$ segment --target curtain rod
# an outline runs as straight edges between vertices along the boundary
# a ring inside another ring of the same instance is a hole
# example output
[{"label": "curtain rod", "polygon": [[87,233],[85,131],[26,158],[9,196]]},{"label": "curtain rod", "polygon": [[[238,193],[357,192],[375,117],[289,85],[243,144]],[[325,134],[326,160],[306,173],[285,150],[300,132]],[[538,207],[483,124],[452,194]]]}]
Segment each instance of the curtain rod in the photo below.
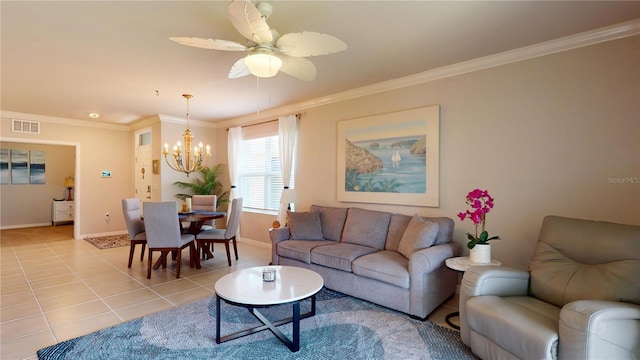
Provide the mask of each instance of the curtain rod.
[{"label": "curtain rod", "polygon": [[[278,119],[270,119],[272,120],[267,120],[262,122],[241,126],[241,128],[249,127],[254,126],[265,124],[278,121]],[[298,120],[301,118],[301,113],[296,113],[295,115]],[[227,132],[229,129],[230,128],[227,128]]]}]

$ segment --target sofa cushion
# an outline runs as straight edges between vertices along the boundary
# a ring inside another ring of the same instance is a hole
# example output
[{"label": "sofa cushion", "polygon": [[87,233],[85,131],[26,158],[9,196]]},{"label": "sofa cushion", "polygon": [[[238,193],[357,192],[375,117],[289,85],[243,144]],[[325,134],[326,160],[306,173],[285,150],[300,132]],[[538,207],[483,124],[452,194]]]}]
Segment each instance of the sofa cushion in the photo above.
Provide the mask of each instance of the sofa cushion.
[{"label": "sofa cushion", "polygon": [[434,244],[436,236],[438,232],[438,224],[424,219],[418,215],[415,215],[410,221],[405,231],[399,244],[398,251],[408,259],[415,251],[432,246]]},{"label": "sofa cushion", "polygon": [[410,285],[410,279],[408,269],[408,259],[396,251],[385,250],[362,256],[354,260],[352,264],[352,271],[354,274],[384,282],[389,284],[408,289]]},{"label": "sofa cushion", "polygon": [[357,258],[364,255],[376,252],[379,250],[373,248],[354,244],[344,243],[337,243],[333,244],[314,247],[311,251],[311,263],[349,272],[352,271],[351,263]]},{"label": "sofa cushion", "polygon": [[324,240],[320,219],[320,215],[318,211],[304,212],[294,212],[288,211],[288,222],[291,233],[291,239],[302,240]]},{"label": "sofa cushion", "polygon": [[311,250],[318,246],[332,244],[337,243],[334,241],[318,240],[314,241],[298,240],[288,240],[279,242],[276,247],[276,253],[280,256],[297,260],[304,262],[308,264],[311,263]]},{"label": "sofa cushion", "polygon": [[344,208],[328,207],[316,205],[312,205],[310,209],[312,211],[318,211],[320,214],[321,225],[324,239],[329,240],[340,241],[347,215],[348,208]]},{"label": "sofa cushion", "polygon": [[386,238],[391,217],[391,213],[354,208],[350,208],[346,220],[342,237],[341,242],[366,246],[380,250],[384,249]]},{"label": "sofa cushion", "polygon": [[530,291],[532,296],[558,306],[563,306],[572,301],[586,299],[621,301],[640,304],[640,286],[638,286],[638,275],[640,271],[640,226],[628,225],[599,221],[595,221],[552,216],[546,216],[542,224],[538,240],[529,268],[531,274]]},{"label": "sofa cushion", "polygon": [[390,250],[397,251],[401,239],[412,217],[407,215],[401,214],[393,214],[390,221],[387,237],[385,244],[385,249]]}]

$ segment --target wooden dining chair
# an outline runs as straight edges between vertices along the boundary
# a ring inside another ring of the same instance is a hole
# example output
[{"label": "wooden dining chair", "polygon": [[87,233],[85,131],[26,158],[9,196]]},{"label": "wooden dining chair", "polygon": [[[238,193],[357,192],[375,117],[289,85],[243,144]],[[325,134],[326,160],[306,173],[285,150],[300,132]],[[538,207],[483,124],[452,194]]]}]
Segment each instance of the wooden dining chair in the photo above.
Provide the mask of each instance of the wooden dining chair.
[{"label": "wooden dining chair", "polygon": [[238,260],[238,255],[236,237],[240,221],[240,217],[242,213],[242,208],[243,198],[237,198],[232,200],[232,209],[229,215],[226,229],[214,229],[203,231],[196,235],[196,239],[198,246],[198,253],[200,253],[201,249],[210,246],[215,243],[224,243],[225,245],[228,263],[231,267],[231,262],[230,247],[229,243],[232,241],[236,260]]},{"label": "wooden dining chair", "polygon": [[130,250],[129,255],[128,266],[130,269],[132,265],[132,261],[136,245],[142,245],[142,251],[140,257],[140,261],[143,261],[144,257],[145,249],[147,242],[144,223],[141,218],[140,203],[139,198],[126,198],[122,200],[122,209],[130,240]]},{"label": "wooden dining chair", "polygon": [[181,258],[182,249],[189,247],[190,251],[190,267],[200,268],[199,260],[197,255],[194,241],[195,236],[191,234],[181,234],[178,216],[177,202],[146,202],[143,204],[144,214],[144,221],[148,246],[148,258],[147,279],[150,279],[152,266],[152,255],[153,251],[161,251],[163,261],[162,265],[166,268],[166,255],[170,252],[176,252],[176,278],[180,278]]},{"label": "wooden dining chair", "polygon": [[[192,210],[197,211],[199,210],[211,212],[216,211],[217,201],[217,195],[192,195]],[[201,227],[201,231],[210,230],[215,228],[215,220],[209,220]]]}]

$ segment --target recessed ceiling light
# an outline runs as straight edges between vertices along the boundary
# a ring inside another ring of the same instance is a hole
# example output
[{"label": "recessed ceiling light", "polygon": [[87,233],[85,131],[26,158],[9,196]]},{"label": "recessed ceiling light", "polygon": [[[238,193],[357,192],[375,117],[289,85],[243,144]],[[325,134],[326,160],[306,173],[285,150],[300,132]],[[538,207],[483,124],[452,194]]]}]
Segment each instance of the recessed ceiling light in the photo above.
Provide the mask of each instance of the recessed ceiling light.
[{"label": "recessed ceiling light", "polygon": [[92,118],[99,118],[100,115],[96,113],[91,113],[88,115]]}]

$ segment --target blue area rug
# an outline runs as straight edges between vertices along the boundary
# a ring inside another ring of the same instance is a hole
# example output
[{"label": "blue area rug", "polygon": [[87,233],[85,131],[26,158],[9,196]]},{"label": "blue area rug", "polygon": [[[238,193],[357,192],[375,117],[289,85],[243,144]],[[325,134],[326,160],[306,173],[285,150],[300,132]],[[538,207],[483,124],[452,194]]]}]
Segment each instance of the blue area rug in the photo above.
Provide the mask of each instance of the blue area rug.
[{"label": "blue area rug", "polygon": [[[324,289],[317,295],[316,316],[301,320],[300,327],[300,352],[293,353],[268,330],[220,344],[215,344],[215,297],[194,302],[166,311],[147,316],[57,344],[37,351],[40,359],[270,359],[476,359],[467,347],[463,345],[458,332],[427,321],[415,320],[404,314],[335,292]],[[221,312],[221,336],[262,324],[245,308],[229,305],[222,301]],[[292,305],[282,305],[259,310],[269,319],[274,321],[291,316]],[[291,337],[291,323],[278,327],[286,336]],[[311,300],[301,302],[301,314],[310,310]]]}]

